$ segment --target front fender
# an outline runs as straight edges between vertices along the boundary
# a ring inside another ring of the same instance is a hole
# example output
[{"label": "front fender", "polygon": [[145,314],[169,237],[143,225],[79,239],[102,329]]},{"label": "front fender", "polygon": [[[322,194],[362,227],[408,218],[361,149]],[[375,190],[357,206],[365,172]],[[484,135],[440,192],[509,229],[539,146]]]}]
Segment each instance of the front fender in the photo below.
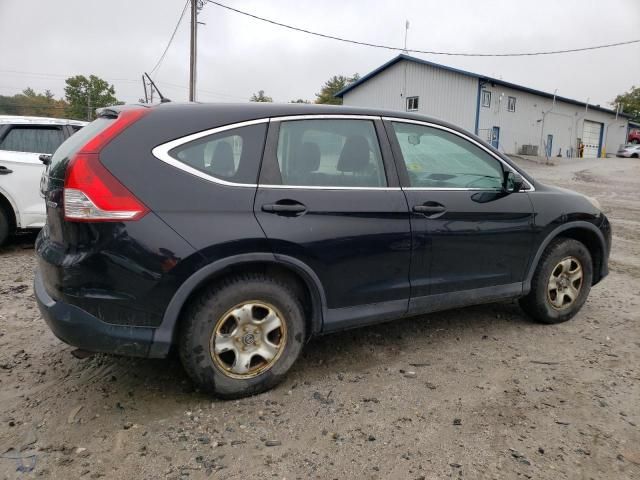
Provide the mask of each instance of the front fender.
[{"label": "front fender", "polygon": [[[525,280],[523,284],[523,294],[527,294],[531,288],[531,282],[537,266],[544,251],[552,240],[556,238],[566,231],[572,229],[584,229],[596,235],[603,253],[603,271],[606,267],[606,257],[608,252],[607,243],[601,230],[595,224],[585,221],[571,221],[556,227],[548,233],[543,240],[538,246],[536,252],[528,266],[526,272]],[[600,273],[603,277],[607,273],[606,270]]]}]

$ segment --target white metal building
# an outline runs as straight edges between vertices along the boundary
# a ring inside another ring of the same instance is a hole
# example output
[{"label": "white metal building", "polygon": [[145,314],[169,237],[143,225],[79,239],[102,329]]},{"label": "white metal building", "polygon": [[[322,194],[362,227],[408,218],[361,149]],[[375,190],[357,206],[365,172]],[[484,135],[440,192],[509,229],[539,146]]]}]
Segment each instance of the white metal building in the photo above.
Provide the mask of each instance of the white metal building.
[{"label": "white metal building", "polygon": [[628,116],[608,109],[477,74],[401,54],[337,93],[345,105],[369,107],[415,112],[450,122],[476,134],[508,154],[534,154],[554,156],[577,156],[582,143],[584,157],[604,156],[606,152],[615,153],[619,146],[625,143],[628,129]]}]

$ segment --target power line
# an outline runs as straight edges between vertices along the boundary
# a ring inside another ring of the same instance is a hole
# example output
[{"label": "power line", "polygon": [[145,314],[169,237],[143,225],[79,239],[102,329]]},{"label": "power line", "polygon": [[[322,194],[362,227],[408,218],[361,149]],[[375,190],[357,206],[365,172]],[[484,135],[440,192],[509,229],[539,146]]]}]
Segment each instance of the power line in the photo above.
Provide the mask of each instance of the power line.
[{"label": "power line", "polygon": [[390,50],[435,55],[475,57],[508,57],[531,56],[548,55],[570,53],[600,49],[625,45],[640,43],[640,39],[619,42],[601,45],[586,47],[569,49],[546,51],[514,53],[477,53],[436,51],[412,49],[406,49],[387,45],[377,44],[349,39],[317,32],[286,24],[259,16],[245,11],[234,8],[212,0],[206,0],[207,2],[228,10],[265,22],[288,29],[324,38],[358,45]]},{"label": "power line", "polygon": [[165,49],[155,65],[150,71],[150,74],[152,74],[158,69],[173,41],[179,27],[189,4],[189,0],[187,0],[185,4],[178,20]]}]

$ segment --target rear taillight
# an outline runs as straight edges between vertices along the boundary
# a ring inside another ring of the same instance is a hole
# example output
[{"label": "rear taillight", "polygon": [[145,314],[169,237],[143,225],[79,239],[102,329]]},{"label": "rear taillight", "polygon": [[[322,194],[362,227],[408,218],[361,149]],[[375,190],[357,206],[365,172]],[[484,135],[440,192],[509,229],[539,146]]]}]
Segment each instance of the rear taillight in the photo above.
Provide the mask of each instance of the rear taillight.
[{"label": "rear taillight", "polygon": [[137,220],[149,212],[148,208],[105,168],[100,161],[100,151],[113,139],[127,127],[142,117],[149,110],[143,109],[125,110],[121,112],[116,120],[104,130],[89,141],[71,160],[67,169],[64,187],[64,208],[65,220],[72,221],[87,221],[91,222]]}]

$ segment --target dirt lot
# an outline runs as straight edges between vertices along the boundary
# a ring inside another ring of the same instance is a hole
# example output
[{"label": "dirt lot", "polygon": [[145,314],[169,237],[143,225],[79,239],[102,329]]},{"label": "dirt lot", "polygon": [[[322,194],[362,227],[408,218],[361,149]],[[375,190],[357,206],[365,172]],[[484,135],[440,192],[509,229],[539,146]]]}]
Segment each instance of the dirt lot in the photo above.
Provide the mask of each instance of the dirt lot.
[{"label": "dirt lot", "polygon": [[456,478],[615,479],[640,477],[640,164],[639,160],[573,160],[554,167],[526,163],[525,167],[543,181],[571,188],[599,199],[615,228],[610,277],[593,289],[585,308],[573,321],[557,326],[541,326],[526,319],[514,302],[461,309],[325,337],[312,341],[284,384],[271,392],[239,401],[221,402],[195,391],[176,360],[136,360],[99,355],[79,361],[70,354],[73,349],[57,340],[40,320],[31,289],[34,264],[33,237],[27,237],[0,251],[0,478],[110,478],[125,479],[274,478],[283,479],[331,478],[428,479]]}]

